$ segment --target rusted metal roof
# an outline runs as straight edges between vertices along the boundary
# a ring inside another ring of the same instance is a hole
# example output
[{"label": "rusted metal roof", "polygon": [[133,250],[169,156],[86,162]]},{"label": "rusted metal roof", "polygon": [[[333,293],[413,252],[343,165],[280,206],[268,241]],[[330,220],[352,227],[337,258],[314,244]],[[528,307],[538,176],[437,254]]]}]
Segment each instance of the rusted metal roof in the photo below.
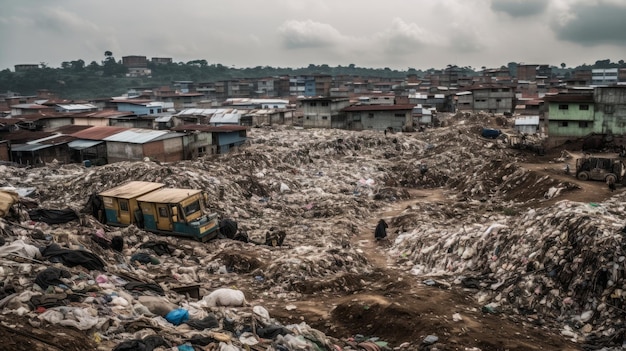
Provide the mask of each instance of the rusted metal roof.
[{"label": "rusted metal roof", "polygon": [[571,93],[569,94],[560,94],[548,96],[547,94],[544,98],[544,101],[549,102],[569,102],[576,103],[580,102],[585,103],[594,103],[593,94],[579,94]]},{"label": "rusted metal roof", "polygon": [[216,132],[231,132],[236,131],[247,130],[247,126],[231,125],[214,126],[193,124],[189,124],[187,125],[183,125],[172,128],[171,130],[176,131],[193,131]]},{"label": "rusted metal roof", "polygon": [[408,110],[412,110],[416,105],[412,104],[392,105],[370,105],[364,104],[366,105],[355,105],[344,108],[343,111],[349,112],[364,111],[389,111]]},{"label": "rusted metal roof", "polygon": [[105,138],[118,133],[125,130],[130,129],[124,127],[102,126],[94,126],[94,127],[71,134],[79,139],[96,140],[104,140]]},{"label": "rusted metal roof", "polygon": [[92,118],[112,118],[128,116],[134,116],[135,114],[134,112],[128,111],[106,110],[100,110],[102,111],[83,112],[74,114],[73,117]]},{"label": "rusted metal roof", "polygon": [[70,125],[66,125],[51,129],[49,131],[53,132],[57,132],[62,134],[69,135],[87,129],[91,128],[94,126],[82,125],[76,125],[72,124]]}]

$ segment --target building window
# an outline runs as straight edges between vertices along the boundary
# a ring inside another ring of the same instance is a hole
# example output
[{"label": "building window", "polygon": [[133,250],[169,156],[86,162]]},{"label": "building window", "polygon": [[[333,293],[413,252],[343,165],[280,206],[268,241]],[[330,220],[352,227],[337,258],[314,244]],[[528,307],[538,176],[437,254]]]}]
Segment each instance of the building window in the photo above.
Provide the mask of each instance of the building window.
[{"label": "building window", "polygon": [[327,120],[328,118],[328,116],[322,116],[322,120]]},{"label": "building window", "polygon": [[566,121],[560,121],[558,124],[559,127],[568,127],[568,122]]},{"label": "building window", "polygon": [[204,146],[198,148],[198,156],[204,156],[206,152],[206,147]]},{"label": "building window", "polygon": [[372,113],[368,113],[368,117],[370,118],[374,118],[374,114]]},{"label": "building window", "polygon": [[614,107],[616,106],[612,105],[605,105],[604,108],[604,113],[610,114],[614,113]]},{"label": "building window", "polygon": [[162,217],[168,217],[168,212],[166,207],[158,207],[159,216]]},{"label": "building window", "polygon": [[558,107],[559,110],[567,110],[569,109],[569,105],[565,104],[560,104]]},{"label": "building window", "polygon": [[579,127],[582,128],[588,128],[590,125],[588,121],[579,121]]},{"label": "building window", "polygon": [[321,106],[329,106],[329,103],[327,102],[323,102],[322,101]]},{"label": "building window", "polygon": [[150,109],[150,114],[154,114],[154,109]]},{"label": "building window", "polygon": [[496,99],[496,102],[501,102],[502,99]]},{"label": "building window", "polygon": [[589,110],[589,105],[587,104],[583,104],[579,105],[579,110]]},{"label": "building window", "polygon": [[311,107],[315,107],[316,106],[316,102],[311,102],[310,105]]},{"label": "building window", "polygon": [[403,117],[404,119],[405,115],[406,114],[399,113],[395,113],[394,116],[397,117]]},{"label": "building window", "polygon": [[124,212],[128,212],[129,210],[129,205],[127,200],[119,200],[119,202],[120,210]]}]

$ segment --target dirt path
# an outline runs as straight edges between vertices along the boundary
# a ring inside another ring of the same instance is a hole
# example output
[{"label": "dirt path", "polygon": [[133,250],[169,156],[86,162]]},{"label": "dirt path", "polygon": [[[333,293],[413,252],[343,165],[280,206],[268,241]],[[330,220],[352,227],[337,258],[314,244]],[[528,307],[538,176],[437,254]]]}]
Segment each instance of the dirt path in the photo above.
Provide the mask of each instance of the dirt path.
[{"label": "dirt path", "polygon": [[580,189],[573,191],[569,191],[547,201],[542,201],[542,206],[548,206],[565,199],[572,201],[583,202],[587,203],[594,202],[601,202],[614,195],[619,192],[624,191],[623,187],[619,185],[615,192],[610,191],[606,183],[599,181],[584,181],[578,180],[575,176],[575,167],[570,163],[570,175],[565,173],[565,163],[553,163],[549,164],[543,163],[522,163],[520,166],[527,169],[542,175],[546,175],[564,182],[575,184]]},{"label": "dirt path", "polygon": [[410,199],[392,203],[361,226],[358,234],[352,238],[351,246],[360,249],[373,267],[373,272],[350,278],[355,282],[353,291],[344,292],[321,292],[304,296],[302,300],[292,303],[297,313],[292,313],[283,308],[272,310],[272,315],[284,320],[296,322],[301,318],[314,327],[336,337],[345,337],[357,334],[377,337],[395,347],[407,341],[415,347],[428,335],[436,335],[440,340],[436,345],[443,350],[462,350],[476,347],[482,350],[514,350],[519,351],[542,350],[569,351],[582,349],[578,345],[571,343],[556,333],[548,332],[543,326],[534,326],[527,321],[515,320],[516,317],[481,312],[481,307],[472,297],[475,292],[456,287],[447,288],[444,284],[429,286],[423,284],[421,279],[395,266],[388,252],[394,237],[394,227],[388,227],[388,240],[375,241],[374,230],[379,219],[383,218],[390,224],[394,217],[401,215],[406,208],[420,203],[446,201],[445,191],[441,189],[412,190]]}]

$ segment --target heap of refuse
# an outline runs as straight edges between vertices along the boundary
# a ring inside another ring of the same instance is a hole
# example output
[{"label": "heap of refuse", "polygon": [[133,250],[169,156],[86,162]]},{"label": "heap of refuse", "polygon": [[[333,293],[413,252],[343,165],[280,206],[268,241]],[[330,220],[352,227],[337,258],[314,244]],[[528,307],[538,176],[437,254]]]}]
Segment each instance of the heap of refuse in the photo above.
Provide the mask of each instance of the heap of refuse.
[{"label": "heap of refuse", "polygon": [[[563,202],[551,207],[521,211],[512,209],[554,198],[576,186],[536,174],[518,166],[524,155],[509,149],[503,141],[480,138],[479,131],[484,115],[465,119],[458,115],[445,122],[445,127],[417,133],[384,134],[376,131],[305,130],[282,126],[250,129],[248,144],[235,153],[176,163],[122,162],[96,167],[52,163],[35,169],[0,165],[0,186],[35,189],[0,220],[0,233],[6,244],[0,247],[3,316],[0,320],[20,316],[34,328],[58,325],[84,330],[90,349],[117,350],[202,347],[224,350],[302,350],[369,349],[349,338],[332,337],[303,323],[286,325],[272,318],[263,304],[284,304],[299,300],[314,286],[346,294],[345,276],[367,274],[375,268],[358,246],[349,244],[371,217],[393,203],[410,198],[409,189],[442,189],[446,195],[445,203],[416,203],[389,222],[399,232],[388,253],[397,260],[396,265],[423,278],[441,279],[469,290],[490,311],[513,311],[512,315],[562,322],[564,335],[579,340],[590,336],[609,337],[617,333],[624,294],[621,204],[619,196],[598,205]],[[250,241],[218,240],[203,243],[152,234],[132,225],[121,228],[101,224],[86,209],[90,196],[130,180],[160,182],[169,187],[200,189],[209,194],[209,210],[234,221]],[[271,228],[286,232],[285,243],[278,246],[262,245]],[[47,223],[44,215],[59,209],[68,222]]]},{"label": "heap of refuse", "polygon": [[625,196],[621,195],[599,204],[562,201],[551,207],[527,210],[516,216],[488,214],[454,225],[442,218],[413,214],[424,218],[415,222],[415,227],[398,235],[391,250],[397,261],[418,276],[445,280],[466,288],[489,311],[523,316],[536,323],[545,323],[546,319],[563,322],[562,334],[578,342],[593,338],[613,339],[623,333],[626,290],[626,276],[623,263],[626,259],[625,223],[623,217]]}]

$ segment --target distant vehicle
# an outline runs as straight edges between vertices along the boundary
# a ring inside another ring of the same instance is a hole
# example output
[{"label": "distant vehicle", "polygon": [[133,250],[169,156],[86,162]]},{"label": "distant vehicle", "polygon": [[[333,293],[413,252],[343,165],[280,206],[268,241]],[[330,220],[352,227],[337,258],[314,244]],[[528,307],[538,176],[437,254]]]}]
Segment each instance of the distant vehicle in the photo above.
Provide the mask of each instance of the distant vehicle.
[{"label": "distant vehicle", "polygon": [[104,211],[104,219],[106,224],[117,226],[127,226],[133,224],[143,229],[160,234],[181,236],[201,241],[208,241],[218,236],[219,223],[216,214],[207,214],[204,203],[208,197],[201,190],[187,189],[165,188],[165,184],[160,183],[137,181],[132,181],[98,194]]},{"label": "distant vehicle", "polygon": [[497,129],[485,128],[483,128],[481,133],[482,137],[494,139],[498,138],[501,134],[501,131]]},{"label": "distant vehicle", "polygon": [[588,180],[594,180],[605,181],[608,183],[621,183],[624,181],[626,174],[626,168],[623,162],[619,159],[606,158],[588,157],[583,158],[576,159],[576,175],[577,179],[585,181]]}]

